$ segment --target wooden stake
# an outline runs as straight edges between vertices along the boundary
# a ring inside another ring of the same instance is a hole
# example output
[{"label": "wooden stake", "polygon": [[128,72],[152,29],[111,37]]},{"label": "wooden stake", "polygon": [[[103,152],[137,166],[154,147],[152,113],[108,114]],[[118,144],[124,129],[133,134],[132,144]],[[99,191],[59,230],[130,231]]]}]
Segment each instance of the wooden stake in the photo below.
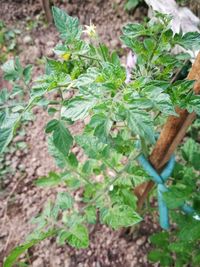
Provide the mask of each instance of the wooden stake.
[{"label": "wooden stake", "polygon": [[[188,111],[177,108],[176,111],[179,117],[169,116],[165,125],[162,131],[153,151],[149,158],[151,163],[158,172],[162,169],[176,149],[185,135],[188,128],[192,123],[196,117],[196,113],[188,113]],[[200,94],[200,51],[188,75],[187,80],[195,80],[194,89],[195,94]],[[139,210],[142,206],[150,190],[153,188],[154,184],[152,181],[142,184],[135,188],[135,193],[138,198],[138,206]]]},{"label": "wooden stake", "polygon": [[48,23],[52,23],[53,20],[52,17],[50,5],[50,0],[42,0],[43,9],[44,9],[46,17]]}]

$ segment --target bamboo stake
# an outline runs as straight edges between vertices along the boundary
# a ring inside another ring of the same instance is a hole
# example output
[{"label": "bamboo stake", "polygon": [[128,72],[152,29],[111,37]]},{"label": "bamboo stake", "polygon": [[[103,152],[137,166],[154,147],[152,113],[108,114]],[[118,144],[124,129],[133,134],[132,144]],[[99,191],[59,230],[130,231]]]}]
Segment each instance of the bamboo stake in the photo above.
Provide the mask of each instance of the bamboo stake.
[{"label": "bamboo stake", "polygon": [[[162,169],[169,159],[185,135],[188,128],[192,123],[196,117],[196,113],[188,113],[187,110],[183,110],[177,107],[176,111],[179,117],[169,116],[165,125],[155,146],[149,158],[151,163],[158,172]],[[199,52],[195,61],[187,77],[188,80],[195,80],[194,89],[195,94],[200,94],[200,52]],[[142,184],[135,188],[135,193],[138,198],[138,206],[139,210],[142,206],[148,194],[155,184],[151,181]]]}]

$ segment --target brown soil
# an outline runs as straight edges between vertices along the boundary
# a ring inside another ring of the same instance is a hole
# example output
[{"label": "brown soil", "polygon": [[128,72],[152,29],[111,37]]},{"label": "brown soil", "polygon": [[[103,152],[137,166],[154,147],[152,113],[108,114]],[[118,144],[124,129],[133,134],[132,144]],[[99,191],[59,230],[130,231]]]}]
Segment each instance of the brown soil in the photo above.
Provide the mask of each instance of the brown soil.
[{"label": "brown soil", "polygon": [[[22,151],[18,151],[14,153],[6,155],[6,160],[10,160],[10,166],[13,170],[14,175],[7,175],[3,181],[3,189],[0,193],[0,266],[4,258],[14,246],[22,242],[33,227],[30,223],[31,218],[41,211],[44,203],[63,188],[51,189],[38,189],[33,182],[38,176],[45,175],[51,170],[56,170],[53,159],[48,155],[46,139],[44,132],[44,127],[49,118],[46,112],[41,109],[35,109],[35,120],[26,127],[26,134],[22,139],[27,142],[28,148]],[[156,266],[147,262],[147,254],[150,248],[148,240],[149,235],[158,228],[157,224],[153,222],[151,218],[147,216],[144,221],[133,233],[122,231],[114,231],[104,226],[97,224],[91,231],[90,239],[91,241],[89,248],[84,250],[76,250],[66,245],[61,247],[57,245],[54,238],[45,241],[29,250],[27,255],[22,257],[27,259],[28,266],[39,267],[112,267],[122,266],[129,267]],[[22,33],[18,39],[19,53],[20,58],[24,64],[31,63],[37,64],[34,70],[34,77],[42,73],[43,69],[38,58],[42,59],[43,56],[53,57],[52,49],[58,40],[58,35],[53,26],[45,27],[43,21],[44,16],[41,10],[41,5],[39,0],[29,0],[24,1],[16,0],[1,0],[0,17],[5,23],[11,27],[19,28]],[[69,14],[78,16],[83,25],[89,24],[90,20],[97,25],[97,29],[100,36],[111,48],[120,49],[121,45],[119,39],[122,25],[129,21],[141,20],[147,12],[146,8],[141,6],[133,12],[129,14],[124,11],[124,1],[118,0],[97,1],[91,0],[85,1],[75,0],[73,1],[62,1],[61,5],[59,1],[54,1],[59,6],[63,7]],[[38,21],[38,24],[31,29],[27,30],[27,25],[32,20]],[[77,125],[74,131],[78,131],[82,125]],[[14,139],[14,143],[18,141],[18,137]]]}]

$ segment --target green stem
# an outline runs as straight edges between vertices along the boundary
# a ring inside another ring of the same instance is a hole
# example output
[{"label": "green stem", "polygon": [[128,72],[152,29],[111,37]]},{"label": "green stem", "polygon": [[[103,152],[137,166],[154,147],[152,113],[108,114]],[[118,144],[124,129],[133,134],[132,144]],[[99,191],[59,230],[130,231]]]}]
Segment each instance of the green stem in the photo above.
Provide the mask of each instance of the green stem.
[{"label": "green stem", "polygon": [[151,54],[147,63],[147,73],[150,71],[151,67],[151,62],[156,51],[158,47],[162,36],[162,31],[159,37],[156,42],[155,46]]},{"label": "green stem", "polygon": [[96,197],[90,200],[86,206],[82,208],[80,212],[83,212],[84,210],[85,209],[92,204],[93,204],[101,197],[109,191],[111,185],[113,185],[120,177],[121,179],[121,174],[125,172],[128,169],[129,165],[142,153],[141,151],[135,156],[131,155],[129,158],[128,162],[127,163],[121,170],[116,173],[116,177],[109,182],[105,188],[101,191],[100,192]]},{"label": "green stem", "polygon": [[70,171],[75,173],[75,174],[79,176],[88,184],[93,185],[93,183],[92,183],[85,177],[79,172],[76,170],[75,169],[71,169]]},{"label": "green stem", "polygon": [[101,62],[98,58],[96,58],[90,56],[79,54],[78,53],[78,57],[80,57],[92,60],[98,61],[98,63],[102,63]]}]

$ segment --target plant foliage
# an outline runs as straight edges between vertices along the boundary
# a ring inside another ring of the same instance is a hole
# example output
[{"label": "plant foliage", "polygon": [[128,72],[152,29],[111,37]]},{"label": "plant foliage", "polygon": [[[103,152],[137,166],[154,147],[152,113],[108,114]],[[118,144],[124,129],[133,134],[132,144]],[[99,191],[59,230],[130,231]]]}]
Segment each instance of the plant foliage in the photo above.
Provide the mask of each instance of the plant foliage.
[{"label": "plant foliage", "polygon": [[[46,59],[46,73],[35,80],[27,93],[29,97],[28,104],[18,104],[13,107],[11,102],[13,95],[18,94],[19,84],[21,78],[27,85],[31,78],[31,66],[23,68],[18,59],[6,62],[3,66],[4,78],[13,84],[12,94],[7,89],[1,90],[0,99],[1,106],[0,113],[0,151],[4,151],[5,147],[9,144],[19,125],[30,113],[34,106],[42,106],[48,111],[50,118],[45,130],[48,136],[49,151],[62,171],[58,173],[50,172],[47,177],[40,177],[35,184],[39,186],[55,186],[62,185],[63,192],[58,193],[55,201],[49,201],[42,212],[33,221],[36,225],[36,229],[29,237],[29,241],[17,250],[12,251],[5,264],[6,267],[11,266],[17,256],[32,244],[41,239],[49,232],[56,236],[58,243],[62,244],[66,243],[74,247],[81,248],[87,247],[89,243],[88,224],[94,224],[97,220],[114,229],[131,226],[139,223],[142,219],[136,208],[137,199],[133,192],[133,188],[149,178],[137,164],[135,160],[140,153],[148,154],[155,141],[155,132],[159,131],[168,115],[176,115],[175,107],[185,108],[190,112],[200,112],[199,97],[192,93],[193,81],[179,80],[174,83],[174,77],[190,57],[187,52],[176,55],[171,54],[171,50],[176,46],[199,48],[200,33],[181,34],[174,34],[170,28],[170,16],[156,13],[156,20],[151,20],[143,24],[129,24],[123,27],[122,41],[137,57],[136,65],[132,68],[131,79],[127,84],[127,71],[116,52],[110,52],[108,48],[100,42],[94,25],[88,26],[84,32],[77,18],[71,17],[62,10],[54,6],[53,14],[56,27],[60,34],[62,41],[55,48],[56,59]],[[175,208],[190,195],[191,191],[185,186],[178,199],[170,204]],[[83,130],[78,134],[73,134],[72,126],[77,124],[80,120],[84,122]],[[185,157],[189,162],[194,163],[197,151],[189,142],[188,147],[193,150],[195,155],[189,155],[185,152]],[[80,188],[82,192],[81,200],[84,205],[81,209],[76,203],[74,195]],[[85,161],[79,161],[74,151],[75,146],[84,151]],[[89,34],[89,42],[84,41],[83,34]],[[172,192],[177,192],[181,190],[173,185]],[[167,257],[163,261],[168,263],[172,260]],[[166,200],[170,207],[169,197],[166,193]],[[150,256],[155,259],[158,252]],[[138,149],[138,141],[142,143]],[[72,98],[68,97],[70,91]],[[55,92],[58,96],[55,100]]]}]

